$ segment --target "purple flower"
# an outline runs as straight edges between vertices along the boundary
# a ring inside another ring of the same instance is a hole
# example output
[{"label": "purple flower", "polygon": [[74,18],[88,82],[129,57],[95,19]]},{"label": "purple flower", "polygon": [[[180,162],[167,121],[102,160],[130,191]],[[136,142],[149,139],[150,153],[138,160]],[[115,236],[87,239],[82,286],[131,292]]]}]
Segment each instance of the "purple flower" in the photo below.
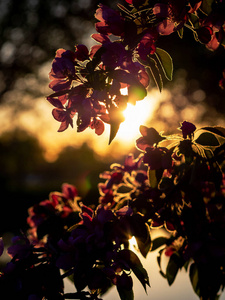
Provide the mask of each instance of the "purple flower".
[{"label": "purple flower", "polygon": [[106,51],[102,54],[102,61],[105,67],[107,68],[114,69],[117,67],[122,66],[124,60],[127,54],[127,52],[122,44],[117,42],[111,42],[107,43],[104,43],[103,46]]},{"label": "purple flower", "polygon": [[97,34],[92,34],[91,37],[98,42],[102,44],[107,43],[111,42],[110,41],[109,37],[107,35],[103,34],[99,34],[95,33]]},{"label": "purple flower", "polygon": [[145,151],[145,149],[159,143],[161,141],[165,139],[165,138],[160,135],[155,129],[151,127],[149,128],[145,126],[141,125],[140,128],[140,132],[142,135],[142,137],[141,137],[136,140],[136,144],[139,149]]},{"label": "purple flower", "polygon": [[162,35],[168,35],[178,30],[183,27],[184,23],[186,20],[186,5],[185,1],[169,1],[169,4],[159,3],[155,4],[154,8],[153,9],[153,13],[159,18],[165,18],[158,25],[157,27],[157,31]]},{"label": "purple flower", "polygon": [[49,85],[49,86],[52,90],[56,92],[70,88],[73,78],[74,80],[75,74],[75,55],[76,54],[71,51],[62,49],[58,49],[60,50],[57,50],[55,59],[53,60],[51,72],[49,73],[49,77],[51,81]]},{"label": "purple flower", "polygon": [[97,118],[93,118],[93,120],[90,125],[91,129],[95,129],[95,133],[98,135],[101,135],[104,131],[105,127],[103,121]]},{"label": "purple flower", "polygon": [[98,189],[99,187],[99,192],[101,195],[99,198],[99,203],[104,206],[105,205],[109,208],[113,206],[115,203],[113,192],[111,189],[107,189],[105,185],[102,182],[100,185],[99,183]]},{"label": "purple flower", "polygon": [[128,154],[130,155],[126,156],[124,163],[124,165],[116,164],[111,165],[111,169],[112,168],[115,170],[119,170],[125,172],[130,172],[139,169],[142,162],[142,155],[140,156],[136,159],[134,159],[134,155],[132,154]]},{"label": "purple flower", "polygon": [[113,171],[110,176],[110,178],[107,182],[106,185],[107,189],[111,188],[114,184],[117,185],[122,182],[123,176],[123,172],[117,171]]},{"label": "purple flower", "polygon": [[155,147],[148,147],[147,149],[146,147],[146,152],[144,155],[143,162],[149,166],[151,170],[164,169],[170,169],[172,166],[172,161],[171,154],[167,148],[161,147],[153,148]]},{"label": "purple flower", "polygon": [[95,24],[97,32],[108,35],[111,34],[118,36],[121,36],[124,32],[124,18],[120,16],[119,12],[116,11],[102,4],[99,4],[99,8],[96,10],[95,17],[97,19],[100,21]]},{"label": "purple flower", "polygon": [[23,259],[27,257],[32,253],[33,247],[27,237],[23,236],[15,236],[12,240],[13,245],[9,247],[7,251],[9,255],[13,258],[15,257],[17,259]]},{"label": "purple flower", "polygon": [[[213,13],[207,17],[202,23],[202,27],[200,27],[197,31],[199,39],[201,42],[205,43],[207,48],[212,51],[216,50],[219,46],[223,38],[224,17],[220,16],[220,14],[215,13],[214,15]],[[204,33],[204,37],[203,35],[202,33]]]},{"label": "purple flower", "polygon": [[80,106],[77,111],[78,111],[77,126],[77,132],[81,132],[83,131],[91,125],[92,112],[93,110],[90,99],[89,98],[85,98],[82,102]]},{"label": "purple flower", "polygon": [[84,61],[88,59],[89,57],[89,52],[88,48],[84,45],[82,44],[78,44],[80,45],[76,45],[75,49],[76,49],[75,51],[75,55],[76,59],[80,61]]},{"label": "purple flower", "polygon": [[141,59],[146,60],[147,56],[150,55],[154,54],[156,50],[155,41],[155,40],[154,36],[149,33],[146,33],[142,38],[139,44],[138,45],[137,50],[139,55]]},{"label": "purple flower", "polygon": [[58,130],[58,132],[61,132],[67,129],[70,124],[72,128],[73,126],[73,122],[72,118],[74,117],[76,111],[75,111],[68,109],[61,109],[55,108],[54,110],[53,108],[52,114],[55,119],[56,120],[60,122],[61,122],[61,124]]},{"label": "purple flower", "polygon": [[158,3],[154,5],[153,10],[154,15],[159,18],[165,18],[169,17],[169,6],[166,4],[162,3]]},{"label": "purple flower", "polygon": [[65,199],[70,200],[74,200],[74,198],[78,196],[77,188],[73,185],[66,183],[65,182],[62,186],[62,194]]},{"label": "purple flower", "polygon": [[116,211],[116,215],[120,217],[123,216],[129,216],[133,214],[133,212],[132,208],[129,207],[129,206],[125,206]]},{"label": "purple flower", "polygon": [[191,139],[195,130],[196,130],[196,126],[193,124],[189,122],[185,121],[181,123],[181,127],[178,129],[182,130],[183,138],[186,139],[187,139],[188,136]]}]

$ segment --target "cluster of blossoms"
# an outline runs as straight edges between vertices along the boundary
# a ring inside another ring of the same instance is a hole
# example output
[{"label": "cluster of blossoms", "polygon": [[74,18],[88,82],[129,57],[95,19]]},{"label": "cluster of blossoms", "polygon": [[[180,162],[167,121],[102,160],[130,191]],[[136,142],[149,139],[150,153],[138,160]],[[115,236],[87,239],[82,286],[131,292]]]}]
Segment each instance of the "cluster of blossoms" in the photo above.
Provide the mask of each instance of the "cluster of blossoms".
[{"label": "cluster of blossoms", "polygon": [[[145,258],[150,251],[159,250],[158,264],[160,272],[167,280],[170,286],[173,283],[179,270],[184,267],[189,270],[191,282],[196,293],[201,299],[216,299],[221,288],[225,287],[225,248],[224,233],[225,208],[224,204],[225,192],[224,159],[225,127],[206,127],[198,129],[192,123],[184,121],[179,128],[183,134],[167,136],[158,133],[154,128],[140,127],[141,137],[135,142],[141,153],[135,160],[133,154],[127,155],[123,165],[114,163],[110,170],[100,174],[103,182],[99,183],[99,204],[95,208],[84,205],[75,187],[69,184],[63,184],[61,193],[55,191],[49,195],[49,199],[41,202],[28,210],[29,215],[27,219],[30,228],[26,235],[14,238],[13,243],[7,250],[12,259],[6,266],[0,276],[0,288],[10,298],[35,300],[48,299],[99,299],[111,286],[116,286],[121,299],[133,299],[133,273],[145,288],[150,285],[148,275],[139,258],[129,247],[129,241],[134,235],[138,249]],[[151,240],[151,230],[162,227],[171,234],[170,238],[162,237]],[[74,283],[76,289],[75,293],[64,293],[63,282],[64,277],[69,277]],[[165,272],[161,266],[161,255],[169,256],[168,264]],[[2,254],[4,246],[1,239],[0,248]]]},{"label": "cluster of blossoms", "polygon": [[[95,27],[97,32],[91,36],[99,44],[92,46],[90,50],[83,44],[76,45],[75,51],[61,49],[57,50],[49,76],[51,81],[49,87],[55,92],[46,98],[55,107],[52,112],[55,119],[61,123],[58,131],[64,131],[70,124],[73,128],[73,117],[77,115],[77,131],[81,132],[88,128],[94,129],[97,135],[101,135],[104,131],[105,123],[110,125],[111,130],[109,142],[113,140],[124,117],[122,113],[125,109],[128,102],[134,104],[146,96],[150,80],[156,83],[160,91],[163,86],[163,74],[168,80],[172,80],[173,66],[172,59],[166,51],[157,47],[157,41],[163,36],[177,32],[181,38],[185,27],[192,30],[196,40],[204,44],[211,50],[216,50],[220,45],[224,46],[225,36],[225,18],[224,14],[225,6],[223,1],[196,0],[192,1],[182,0],[154,1],[126,0],[125,6],[118,4],[119,11],[114,10],[100,3],[94,17],[98,20]],[[222,78],[219,85],[224,88],[224,82]],[[126,89],[128,93],[120,93]]]}]

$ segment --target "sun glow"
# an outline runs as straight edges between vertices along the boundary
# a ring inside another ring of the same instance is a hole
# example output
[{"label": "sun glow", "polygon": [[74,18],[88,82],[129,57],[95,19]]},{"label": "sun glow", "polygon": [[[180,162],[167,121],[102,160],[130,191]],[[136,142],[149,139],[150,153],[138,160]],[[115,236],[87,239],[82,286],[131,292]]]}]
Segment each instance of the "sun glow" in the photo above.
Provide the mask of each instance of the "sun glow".
[{"label": "sun glow", "polygon": [[139,129],[140,125],[144,125],[151,117],[155,107],[155,100],[147,96],[144,100],[137,102],[135,106],[129,103],[123,113],[125,118],[125,121],[121,124],[118,132],[116,138],[124,142],[130,142],[132,141],[140,135]]},{"label": "sun glow", "polygon": [[131,239],[129,239],[129,246],[132,251],[139,249],[138,248],[137,242],[135,237],[133,235]]}]

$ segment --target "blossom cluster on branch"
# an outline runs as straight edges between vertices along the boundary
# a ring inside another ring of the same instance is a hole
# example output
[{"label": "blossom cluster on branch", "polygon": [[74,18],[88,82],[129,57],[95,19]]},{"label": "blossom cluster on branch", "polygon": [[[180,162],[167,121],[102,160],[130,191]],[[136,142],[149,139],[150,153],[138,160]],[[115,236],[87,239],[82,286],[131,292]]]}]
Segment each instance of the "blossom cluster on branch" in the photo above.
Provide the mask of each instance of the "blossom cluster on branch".
[{"label": "blossom cluster on branch", "polygon": [[[126,157],[123,165],[114,163],[109,170],[100,174],[98,205],[89,207],[83,203],[75,186],[67,183],[63,184],[61,192],[52,192],[47,200],[42,201],[29,209],[27,221],[29,228],[27,232],[13,239],[12,244],[7,250],[11,260],[0,273],[0,286],[2,295],[6,295],[7,299],[50,300],[77,299],[100,299],[111,287],[116,286],[121,300],[134,300],[133,277],[136,276],[145,291],[150,284],[148,273],[137,255],[129,248],[129,240],[135,236],[140,254],[146,257],[150,251],[158,250],[159,255],[157,259],[161,275],[167,279],[169,285],[173,284],[180,269],[185,268],[189,275],[195,293],[203,300],[217,299],[221,291],[225,286],[225,195],[225,128],[219,126],[198,128],[188,121],[182,121],[179,134],[165,136],[152,127],[140,126],[141,137],[137,139],[136,146],[141,152],[137,159],[131,154]],[[75,51],[59,49],[53,62],[50,74],[50,87],[54,92],[46,98],[54,106],[53,113],[54,118],[61,123],[59,131],[64,131],[69,125],[73,126],[73,117],[77,114],[77,129],[79,133],[90,126],[100,136],[104,130],[104,123],[110,124],[111,129],[109,142],[113,141],[124,117],[122,113],[128,102],[134,104],[146,96],[150,80],[154,80],[160,91],[162,87],[162,74],[171,81],[173,69],[172,59],[166,51],[157,47],[157,40],[176,31],[182,39],[184,28],[192,30],[195,38],[211,50],[216,50],[220,45],[224,46],[224,2],[220,0],[176,0],[149,1],[137,0],[126,0],[125,6],[118,4],[120,12],[100,4],[95,15],[97,33],[91,36],[99,43],[89,50],[85,45],[76,45]],[[152,240],[150,232],[160,227],[167,231],[171,237],[159,237]],[[65,292],[63,280],[66,276],[74,283],[75,291],[70,293]],[[161,265],[161,259],[163,255],[170,257],[165,271]],[[3,239],[0,239],[0,255],[4,249]],[[122,88],[127,88],[127,95],[121,92]],[[224,87],[224,78],[219,84]]]},{"label": "blossom cluster on branch", "polygon": [[[90,50],[83,44],[75,45],[75,51],[61,49],[57,50],[49,76],[51,81],[49,87],[55,92],[46,98],[55,107],[52,112],[54,118],[61,123],[58,131],[64,131],[70,124],[73,128],[73,117],[77,116],[76,124],[78,132],[83,132],[87,127],[94,129],[97,135],[101,135],[104,131],[105,123],[110,125],[111,129],[109,143],[114,139],[121,123],[124,119],[123,113],[128,103],[134,104],[146,96],[150,81],[154,82],[161,92],[163,85],[163,75],[167,80],[172,80],[173,70],[173,64],[171,56],[163,49],[157,47],[158,40],[164,36],[176,32],[182,38],[184,34],[184,27],[192,30],[195,40],[204,44],[210,50],[215,51],[220,45],[225,46],[225,34],[224,30],[225,24],[225,5],[223,1],[196,0],[190,1],[185,0],[139,1],[126,0],[125,6],[118,4],[118,12],[100,3],[94,17],[99,21],[95,25],[97,33],[91,36],[99,44],[92,46]],[[224,77],[219,84],[224,89]],[[121,93],[122,89],[127,90],[127,94]]]},{"label": "blossom cluster on branch", "polygon": [[[180,128],[182,134],[166,135],[159,134],[154,128],[140,127],[141,137],[135,142],[141,153],[136,159],[132,154],[127,156],[123,165],[114,163],[110,170],[103,172],[100,176],[103,180],[99,185],[99,203],[96,208],[87,207],[79,196],[75,186],[63,183],[62,192],[51,192],[48,199],[30,208],[27,220],[30,228],[27,234],[13,239],[13,244],[7,250],[12,259],[6,266],[0,276],[0,288],[10,298],[35,300],[42,299],[97,299],[112,287],[116,286],[121,299],[129,300],[134,298],[133,287],[133,276],[137,277],[145,290],[150,284],[147,272],[137,255],[129,247],[130,237],[135,237],[140,254],[146,257],[150,251],[159,250],[158,263],[160,272],[171,286],[181,268],[188,270],[194,291],[201,299],[216,299],[220,290],[225,286],[224,270],[225,266],[225,175],[222,170],[224,165],[225,128],[216,126],[196,129],[194,124],[184,121]],[[70,278],[74,283],[76,289],[75,293],[64,293],[63,282],[64,277]],[[171,236],[151,239],[151,231],[161,227],[165,228]],[[170,257],[165,272],[161,266],[161,258],[164,254]],[[1,240],[1,253],[4,246]]]}]

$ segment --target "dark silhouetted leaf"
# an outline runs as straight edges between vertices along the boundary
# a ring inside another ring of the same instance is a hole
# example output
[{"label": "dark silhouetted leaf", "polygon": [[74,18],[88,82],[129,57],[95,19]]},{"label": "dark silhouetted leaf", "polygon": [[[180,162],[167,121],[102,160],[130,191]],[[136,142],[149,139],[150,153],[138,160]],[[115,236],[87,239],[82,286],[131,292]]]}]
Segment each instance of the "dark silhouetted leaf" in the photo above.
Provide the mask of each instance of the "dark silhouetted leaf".
[{"label": "dark silhouetted leaf", "polygon": [[151,239],[149,227],[145,222],[145,221],[143,216],[139,214],[135,214],[130,218],[130,222],[131,232],[133,236],[135,236],[137,242],[138,248],[143,256],[146,257],[151,248]]},{"label": "dark silhouetted leaf", "polygon": [[101,62],[101,58],[102,54],[106,51],[104,47],[102,47],[98,49],[94,55],[91,61],[87,63],[86,67],[88,71],[89,70],[91,72],[93,72],[98,64]]},{"label": "dark silhouetted leaf", "polygon": [[75,287],[76,288],[78,292],[80,292],[87,286],[88,282],[87,283],[88,266],[82,265],[82,263],[78,263],[75,267],[74,270],[74,274],[73,278]]},{"label": "dark silhouetted leaf", "polygon": [[169,284],[169,285],[173,285],[172,284],[174,281],[176,277],[177,273],[179,269],[179,258],[177,254],[175,253],[173,254],[172,254],[169,260],[166,270],[166,277]]},{"label": "dark silhouetted leaf", "polygon": [[109,144],[111,144],[111,143],[115,137],[119,129],[120,123],[112,122],[110,125],[110,133]]},{"label": "dark silhouetted leaf", "polygon": [[109,145],[115,137],[119,129],[121,122],[125,121],[124,120],[124,116],[121,110],[116,106],[112,103],[109,110],[109,114],[110,122],[109,120],[110,128],[110,132]]},{"label": "dark silhouetted leaf", "polygon": [[124,271],[122,275],[117,277],[117,289],[121,300],[132,300],[134,299],[133,286],[133,282],[131,276],[127,275]]},{"label": "dark silhouetted leaf", "polygon": [[132,251],[128,249],[123,249],[125,250],[120,251],[119,256],[127,263],[134,273],[141,283],[145,290],[146,292],[146,285],[150,286],[149,281],[148,275],[137,255]]},{"label": "dark silhouetted leaf", "polygon": [[105,85],[106,76],[101,70],[98,70],[94,71],[86,76],[86,78],[87,78],[90,85],[95,89],[99,90],[103,89]]},{"label": "dark silhouetted leaf", "polygon": [[85,300],[86,299],[90,299],[90,293],[85,291],[81,291],[83,292],[67,293],[65,293],[63,297],[63,299],[81,299]]},{"label": "dark silhouetted leaf", "polygon": [[155,239],[152,241],[153,245],[152,243],[152,247],[151,251],[153,251],[164,245],[168,242],[168,238],[164,237],[159,237]]},{"label": "dark silhouetted leaf", "polygon": [[166,274],[162,271],[161,265],[161,261],[162,255],[164,249],[162,249],[158,252],[159,254],[157,257],[157,262],[160,269],[159,271],[161,275],[165,278],[166,278]]},{"label": "dark silhouetted leaf", "polygon": [[211,126],[213,127],[207,126],[209,127],[202,127],[201,130],[205,130],[216,134],[217,135],[221,135],[219,136],[225,137],[225,128],[220,126]]},{"label": "dark silhouetted leaf", "polygon": [[118,69],[119,70],[114,70],[110,72],[109,73],[110,78],[116,79],[117,81],[131,85],[134,85],[139,83],[138,79],[132,74],[124,70]]},{"label": "dark silhouetted leaf", "polygon": [[211,13],[212,9],[212,5],[214,1],[215,0],[204,0],[202,1],[201,10],[207,15],[209,15]]},{"label": "dark silhouetted leaf", "polygon": [[216,147],[220,145],[220,144],[215,134],[213,133],[208,132],[204,132],[200,134],[197,138],[196,140],[195,138],[195,142],[203,146],[212,146]]},{"label": "dark silhouetted leaf", "polygon": [[198,269],[196,264],[194,262],[190,267],[189,275],[192,286],[195,292],[199,297],[200,295],[199,278],[198,273]]}]

